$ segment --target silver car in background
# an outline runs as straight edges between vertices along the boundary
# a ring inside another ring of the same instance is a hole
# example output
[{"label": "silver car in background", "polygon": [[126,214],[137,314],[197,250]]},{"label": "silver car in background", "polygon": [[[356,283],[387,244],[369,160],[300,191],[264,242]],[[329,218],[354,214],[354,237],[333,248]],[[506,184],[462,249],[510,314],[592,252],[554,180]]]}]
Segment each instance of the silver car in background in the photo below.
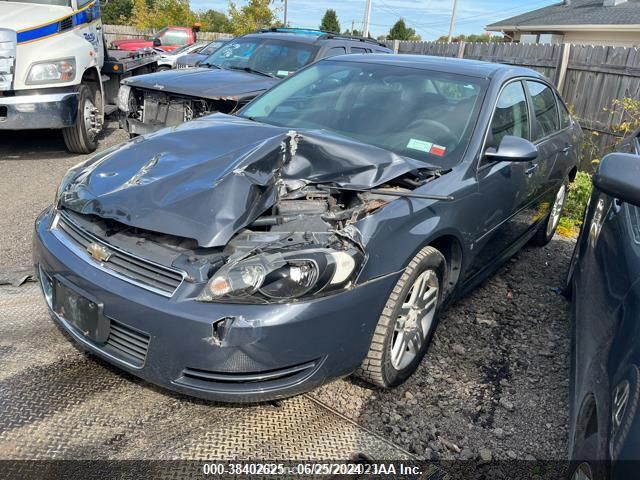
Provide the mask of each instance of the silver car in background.
[{"label": "silver car in background", "polygon": [[161,54],[158,60],[158,71],[168,70],[176,68],[176,63],[179,58],[185,55],[198,52],[207,46],[208,46],[206,42],[197,42],[190,45],[186,45],[170,52],[158,51]]},{"label": "silver car in background", "polygon": [[174,68],[181,69],[194,68],[201,62],[227,43],[228,43],[229,39],[224,40],[215,40],[208,44],[203,48],[198,51],[195,51],[185,55],[181,55],[178,59]]}]

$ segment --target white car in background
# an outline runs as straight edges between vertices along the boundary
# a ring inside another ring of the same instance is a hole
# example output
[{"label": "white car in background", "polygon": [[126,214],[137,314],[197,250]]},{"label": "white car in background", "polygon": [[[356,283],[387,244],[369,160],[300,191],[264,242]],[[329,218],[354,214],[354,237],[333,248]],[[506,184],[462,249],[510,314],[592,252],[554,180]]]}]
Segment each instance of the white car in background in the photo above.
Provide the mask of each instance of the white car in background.
[{"label": "white car in background", "polygon": [[174,68],[181,69],[192,68],[197,67],[199,63],[207,58],[216,51],[230,41],[227,39],[220,39],[213,41],[198,51],[191,52],[188,54],[181,55],[179,59],[178,58]]},{"label": "white car in background", "polygon": [[158,60],[158,71],[169,70],[175,68],[177,60],[180,56],[198,52],[204,48],[207,44],[206,42],[197,42],[191,45],[187,45],[170,52],[158,51],[161,55]]}]

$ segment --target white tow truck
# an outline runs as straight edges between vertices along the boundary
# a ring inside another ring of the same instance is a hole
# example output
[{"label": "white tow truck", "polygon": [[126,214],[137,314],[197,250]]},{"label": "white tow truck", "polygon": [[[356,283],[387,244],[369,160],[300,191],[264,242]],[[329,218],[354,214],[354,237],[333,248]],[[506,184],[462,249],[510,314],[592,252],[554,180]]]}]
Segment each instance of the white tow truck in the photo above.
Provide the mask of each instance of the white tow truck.
[{"label": "white tow truck", "polygon": [[99,0],[0,0],[0,130],[61,129],[67,150],[76,153],[90,153],[97,148],[97,137],[103,126],[105,115],[115,111],[120,82],[125,77],[156,71],[158,54],[150,49],[134,52],[106,50],[103,36]]}]

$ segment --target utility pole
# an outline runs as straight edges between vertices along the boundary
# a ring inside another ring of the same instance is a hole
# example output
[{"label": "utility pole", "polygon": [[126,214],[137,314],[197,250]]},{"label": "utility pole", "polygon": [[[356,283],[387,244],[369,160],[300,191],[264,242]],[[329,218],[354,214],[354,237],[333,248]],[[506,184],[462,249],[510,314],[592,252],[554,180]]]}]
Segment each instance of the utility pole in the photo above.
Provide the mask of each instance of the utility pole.
[{"label": "utility pole", "polygon": [[362,36],[366,38],[367,37],[369,36],[369,29],[371,13],[372,5],[371,6],[372,0],[366,0],[365,14],[364,19],[363,31]]},{"label": "utility pole", "polygon": [[453,34],[455,25],[455,21],[457,10],[457,0],[453,0],[453,7],[450,25],[448,37],[448,42],[451,43],[452,41]]},{"label": "utility pole", "polygon": [[355,20],[352,20],[352,22],[351,27],[352,25],[351,31],[351,35],[355,35],[354,31],[355,29]]},{"label": "utility pole", "polygon": [[284,27],[286,28],[288,25],[288,0],[283,0],[284,2]]}]

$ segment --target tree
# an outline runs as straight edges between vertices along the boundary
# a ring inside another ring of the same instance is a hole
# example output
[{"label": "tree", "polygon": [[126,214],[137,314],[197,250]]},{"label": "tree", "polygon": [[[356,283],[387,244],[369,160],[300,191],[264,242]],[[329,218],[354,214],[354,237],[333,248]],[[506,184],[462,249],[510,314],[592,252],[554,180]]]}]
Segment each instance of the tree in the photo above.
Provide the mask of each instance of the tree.
[{"label": "tree", "polygon": [[387,37],[388,40],[420,40],[420,36],[416,34],[415,30],[406,26],[405,20],[401,18],[394,24],[389,33]]},{"label": "tree", "polygon": [[[462,34],[452,38],[452,43],[458,43],[464,41],[464,42],[473,43],[500,42],[504,41],[504,37],[496,35],[497,36],[493,36],[489,34],[476,34],[466,35]],[[448,36],[445,35],[438,38],[437,42],[448,42]]]},{"label": "tree", "polygon": [[270,8],[271,0],[249,0],[248,4],[240,8],[238,8],[233,0],[229,1],[229,14],[231,25],[231,31],[234,35],[238,36],[246,34],[261,28],[265,28],[273,26],[277,24],[274,12]]},{"label": "tree", "polygon": [[362,32],[356,29],[352,30],[354,31],[347,30],[343,33],[346,35],[357,36],[362,36]]},{"label": "tree", "polygon": [[133,0],[133,10],[131,19],[131,23],[138,28],[143,29],[160,29],[169,26],[191,26],[195,23],[196,15],[190,10],[189,0],[153,0],[150,2],[146,0]]},{"label": "tree", "polygon": [[197,15],[199,20],[202,24],[202,30],[205,31],[225,33],[229,33],[231,30],[231,26],[229,18],[225,14],[215,10],[210,9]]},{"label": "tree", "polygon": [[102,13],[102,19],[105,24],[125,25],[129,23],[133,12],[133,0],[111,0],[104,9]]},{"label": "tree", "polygon": [[320,30],[331,32],[339,32],[341,31],[339,22],[336,11],[332,9],[327,9],[325,13],[320,26]]}]

